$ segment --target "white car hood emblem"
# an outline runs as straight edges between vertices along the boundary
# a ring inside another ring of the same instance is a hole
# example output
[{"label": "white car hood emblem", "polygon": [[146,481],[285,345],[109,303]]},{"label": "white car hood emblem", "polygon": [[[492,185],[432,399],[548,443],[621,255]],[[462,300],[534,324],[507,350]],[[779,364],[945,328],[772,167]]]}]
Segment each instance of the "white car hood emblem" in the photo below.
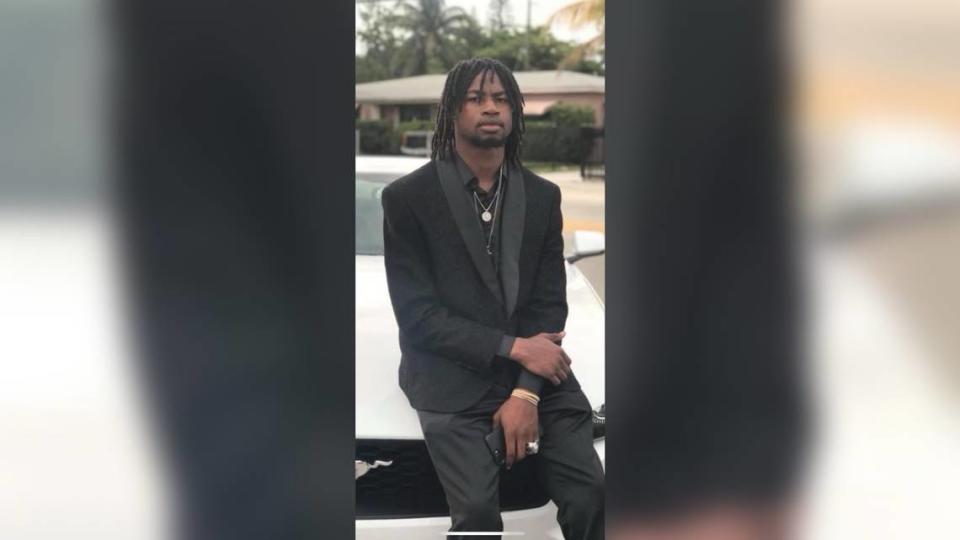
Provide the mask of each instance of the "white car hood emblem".
[{"label": "white car hood emblem", "polygon": [[355,480],[366,474],[369,470],[381,467],[387,467],[392,465],[393,461],[384,461],[378,460],[373,463],[372,464],[361,460],[355,460]]}]

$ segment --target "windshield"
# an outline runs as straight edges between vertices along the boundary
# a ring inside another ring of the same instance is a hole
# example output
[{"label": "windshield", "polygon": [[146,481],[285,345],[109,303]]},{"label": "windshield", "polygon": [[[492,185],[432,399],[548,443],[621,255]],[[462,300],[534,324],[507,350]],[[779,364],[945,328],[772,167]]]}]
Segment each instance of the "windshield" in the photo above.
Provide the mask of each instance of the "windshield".
[{"label": "windshield", "polygon": [[380,199],[381,191],[388,183],[396,178],[396,174],[370,173],[358,173],[356,180],[355,211],[355,252],[359,255],[383,255],[382,223],[383,217]]}]

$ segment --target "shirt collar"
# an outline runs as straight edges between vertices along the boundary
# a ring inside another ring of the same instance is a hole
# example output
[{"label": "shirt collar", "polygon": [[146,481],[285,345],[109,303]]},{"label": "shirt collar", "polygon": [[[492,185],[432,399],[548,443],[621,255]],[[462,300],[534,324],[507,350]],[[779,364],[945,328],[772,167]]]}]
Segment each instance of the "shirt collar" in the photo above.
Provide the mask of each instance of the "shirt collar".
[{"label": "shirt collar", "polygon": [[[454,158],[453,160],[456,166],[460,178],[464,185],[469,187],[470,183],[477,177],[456,151],[452,152]],[[509,168],[505,168],[503,172],[504,177],[508,176]]]}]

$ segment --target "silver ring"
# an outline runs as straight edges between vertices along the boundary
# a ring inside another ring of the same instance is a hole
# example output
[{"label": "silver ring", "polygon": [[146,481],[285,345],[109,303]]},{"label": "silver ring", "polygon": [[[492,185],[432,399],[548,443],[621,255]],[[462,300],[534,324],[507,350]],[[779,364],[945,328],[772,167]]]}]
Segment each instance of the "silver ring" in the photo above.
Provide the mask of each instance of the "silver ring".
[{"label": "silver ring", "polygon": [[526,455],[532,455],[539,453],[539,441],[534,441],[526,443]]}]

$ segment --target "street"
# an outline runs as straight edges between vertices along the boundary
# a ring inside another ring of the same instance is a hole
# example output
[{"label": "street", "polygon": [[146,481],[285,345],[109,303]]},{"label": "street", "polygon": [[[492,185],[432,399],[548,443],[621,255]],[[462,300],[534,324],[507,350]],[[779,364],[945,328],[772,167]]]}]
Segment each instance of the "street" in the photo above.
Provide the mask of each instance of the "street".
[{"label": "street", "polygon": [[[601,180],[581,180],[578,170],[537,172],[539,175],[557,184],[562,190],[562,209],[564,221],[564,239],[565,253],[569,255],[573,249],[573,232],[579,230],[605,232],[605,182]],[[583,259],[575,264],[583,272],[601,299],[605,301],[605,255]]]}]

